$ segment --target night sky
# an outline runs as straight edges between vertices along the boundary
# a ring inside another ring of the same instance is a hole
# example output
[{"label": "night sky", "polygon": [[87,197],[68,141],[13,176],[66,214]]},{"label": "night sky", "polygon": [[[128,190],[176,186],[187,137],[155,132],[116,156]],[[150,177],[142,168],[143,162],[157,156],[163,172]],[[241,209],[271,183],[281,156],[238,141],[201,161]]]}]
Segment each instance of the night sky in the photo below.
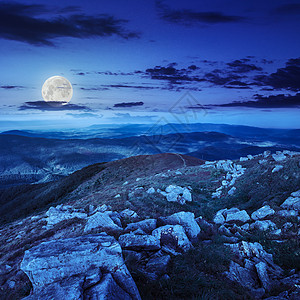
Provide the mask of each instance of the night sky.
[{"label": "night sky", "polygon": [[[284,0],[188,0],[184,1],[174,0],[134,0],[40,1],[24,0],[15,2],[0,1],[0,131],[11,129],[62,129],[88,126],[94,124],[110,124],[170,122],[193,122],[238,124],[262,127],[291,128],[300,128],[299,108],[300,102],[300,1]],[[53,107],[44,102],[41,95],[41,89],[45,79],[55,75],[65,76],[73,85],[74,94],[70,103],[62,107]]]}]

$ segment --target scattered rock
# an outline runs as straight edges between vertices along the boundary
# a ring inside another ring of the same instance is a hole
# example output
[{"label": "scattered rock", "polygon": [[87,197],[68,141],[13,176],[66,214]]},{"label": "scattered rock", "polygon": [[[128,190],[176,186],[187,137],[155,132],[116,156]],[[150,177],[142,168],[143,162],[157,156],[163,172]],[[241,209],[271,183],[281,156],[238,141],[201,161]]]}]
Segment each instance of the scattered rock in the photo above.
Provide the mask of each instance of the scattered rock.
[{"label": "scattered rock", "polygon": [[98,212],[93,215],[89,217],[88,218],[86,225],[84,229],[84,232],[89,232],[94,229],[96,228],[100,228],[104,230],[109,230],[119,232],[123,230],[122,228],[115,224],[111,218],[110,219],[109,212],[100,213],[102,212]]},{"label": "scattered rock", "polygon": [[267,291],[269,290],[270,286],[270,281],[269,276],[267,271],[267,267],[266,263],[262,262],[259,262],[259,263],[255,265],[256,270],[261,283],[262,283],[263,288]]},{"label": "scattered rock", "polygon": [[173,248],[175,251],[180,250],[184,252],[190,249],[192,245],[185,233],[184,228],[180,225],[166,225],[155,229],[152,233],[152,235],[160,240],[161,247],[162,246],[166,246],[170,248]]},{"label": "scattered rock", "polygon": [[150,235],[136,235],[131,233],[129,234],[125,234],[120,236],[118,241],[123,249],[139,251],[140,250],[158,250],[161,248],[159,239],[157,237]]},{"label": "scattered rock", "polygon": [[137,213],[135,211],[128,209],[123,210],[120,214],[121,218],[137,219],[138,217]]},{"label": "scattered rock", "polygon": [[174,185],[169,185],[165,190],[165,192],[162,192],[160,193],[167,197],[167,201],[172,202],[177,202],[183,205],[184,204],[187,202],[191,202],[192,200],[192,196],[190,190],[186,187],[182,187]]},{"label": "scattered rock", "polygon": [[153,187],[149,188],[146,192],[149,194],[151,194],[155,193],[155,189]]},{"label": "scattered rock", "polygon": [[250,229],[256,229],[261,231],[274,230],[276,229],[276,224],[269,220],[265,220],[261,221],[259,220],[250,225]]},{"label": "scattered rock", "polygon": [[278,162],[282,161],[286,159],[286,157],[282,152],[278,151],[277,150],[276,154],[272,154],[273,159],[277,162]]},{"label": "scattered rock", "polygon": [[282,208],[287,209],[291,209],[299,211],[300,209],[300,197],[296,197],[292,196],[288,198],[281,204],[281,206]]},{"label": "scattered rock", "polygon": [[181,211],[183,212],[179,212],[167,217],[159,218],[159,220],[168,225],[180,225],[184,228],[186,233],[190,240],[191,239],[195,239],[201,231],[199,226],[195,220],[194,215],[194,213]]},{"label": "scattered rock", "polygon": [[283,166],[281,165],[277,165],[273,168],[272,173],[278,172],[283,169]]},{"label": "scattered rock", "polygon": [[54,225],[62,221],[75,218],[84,219],[88,218],[86,213],[73,211],[72,212],[73,208],[69,206],[62,206],[60,205],[56,207],[50,207],[46,213],[47,218],[46,219],[48,225]]},{"label": "scattered rock", "polygon": [[134,230],[140,229],[144,231],[145,233],[149,234],[153,233],[152,232],[156,227],[157,222],[156,219],[148,219],[134,223],[132,223],[128,224],[126,228],[125,227],[125,232],[136,231]]},{"label": "scattered rock", "polygon": [[258,220],[263,219],[269,216],[274,215],[275,211],[268,205],[265,205],[251,214],[251,218],[254,220]]},{"label": "scattered rock", "polygon": [[298,212],[295,210],[281,210],[277,212],[278,216],[287,218],[288,217],[294,217],[298,215]]},{"label": "scattered rock", "polygon": [[226,218],[226,222],[236,222],[245,223],[250,220],[250,218],[248,214],[245,210],[241,210],[243,211],[231,211],[223,212],[227,214]]}]

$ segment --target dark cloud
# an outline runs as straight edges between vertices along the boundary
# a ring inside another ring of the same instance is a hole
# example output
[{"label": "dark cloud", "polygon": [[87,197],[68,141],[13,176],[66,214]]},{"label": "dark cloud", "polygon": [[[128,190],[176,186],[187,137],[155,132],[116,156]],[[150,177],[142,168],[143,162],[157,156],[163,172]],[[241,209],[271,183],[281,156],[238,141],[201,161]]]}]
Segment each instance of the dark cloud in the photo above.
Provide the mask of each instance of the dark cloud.
[{"label": "dark cloud", "polygon": [[54,102],[36,101],[30,101],[25,103],[19,107],[19,110],[32,110],[32,109],[44,111],[52,111],[71,110],[82,110],[87,111],[91,110],[87,107],[82,105],[70,104],[70,103],[63,105],[62,106],[61,102]]},{"label": "dark cloud", "polygon": [[178,69],[174,67],[174,64],[171,64],[166,67],[161,66],[157,66],[154,68],[147,68],[145,74],[151,77],[151,79],[163,80],[167,80],[168,81],[172,84],[180,84],[183,82],[191,82],[193,81],[198,82],[205,81],[204,79],[200,78],[197,76],[190,75],[191,71],[197,70],[196,66],[191,67],[193,68],[183,69]]},{"label": "dark cloud", "polygon": [[263,108],[300,108],[300,93],[295,94],[297,95],[285,95],[283,94],[267,96],[257,94],[254,98],[257,100],[251,101],[239,102],[235,102],[219,105],[213,105],[211,106],[232,107],[242,107]]},{"label": "dark cloud", "polygon": [[207,81],[214,84],[215,85],[219,85],[219,86],[228,84],[231,82],[236,82],[242,78],[243,78],[243,76],[233,73],[228,73],[224,71],[217,69],[216,69],[211,72],[205,74],[204,76],[206,80]]},{"label": "dark cloud", "polygon": [[281,15],[289,15],[300,14],[300,3],[289,3],[278,7],[273,10],[273,13]]},{"label": "dark cloud", "polygon": [[283,68],[279,68],[276,72],[269,75],[268,75],[255,76],[256,84],[262,86],[267,85],[279,90],[281,89],[285,89],[295,91],[299,91],[300,89],[300,58],[295,58],[297,59],[289,59],[286,64],[287,65]]},{"label": "dark cloud", "polygon": [[114,107],[133,107],[140,106],[144,105],[144,102],[125,102],[121,103],[118,103],[114,104]]},{"label": "dark cloud", "polygon": [[173,10],[161,0],[157,0],[156,5],[158,12],[159,16],[164,20],[173,23],[187,25],[191,25],[199,23],[206,24],[230,23],[235,23],[244,21],[247,18],[239,16],[226,15],[220,12],[198,12],[186,9],[182,10]]},{"label": "dark cloud", "polygon": [[[53,39],[61,37],[85,38],[100,37],[104,37],[116,35],[126,39],[138,37],[137,33],[126,30],[124,26],[127,22],[127,20],[117,19],[110,15],[87,16],[82,14],[71,14],[67,16],[60,16],[50,19],[42,18],[38,15],[49,12],[49,8],[43,5],[27,5],[19,3],[13,3],[5,2],[0,4],[0,37],[6,39],[20,41],[35,45],[54,46]],[[67,7],[65,12],[74,12],[75,7]]]},{"label": "dark cloud", "polygon": [[2,85],[4,86],[0,86],[1,89],[5,89],[9,90],[14,89],[21,89],[26,88],[24,86],[10,85]]},{"label": "dark cloud", "polygon": [[251,63],[249,63],[250,61],[251,60],[247,58],[245,59],[235,60],[232,62],[226,64],[231,68],[233,72],[242,73],[247,73],[253,71],[262,71],[262,68],[255,65]]}]

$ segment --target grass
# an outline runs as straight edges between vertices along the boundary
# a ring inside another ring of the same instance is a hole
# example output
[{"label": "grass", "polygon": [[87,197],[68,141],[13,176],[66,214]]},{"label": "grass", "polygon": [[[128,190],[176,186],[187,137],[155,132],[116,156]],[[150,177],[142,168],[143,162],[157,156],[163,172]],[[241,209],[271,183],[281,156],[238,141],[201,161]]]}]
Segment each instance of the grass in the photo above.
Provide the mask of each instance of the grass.
[{"label": "grass", "polygon": [[152,299],[240,299],[251,299],[250,295],[238,286],[226,279],[223,273],[228,270],[229,265],[232,255],[227,247],[220,243],[216,240],[209,244],[199,243],[185,254],[174,257],[169,268],[168,273],[170,280],[163,279],[156,281],[148,281],[141,273],[131,269],[130,270],[138,287],[143,300]]}]

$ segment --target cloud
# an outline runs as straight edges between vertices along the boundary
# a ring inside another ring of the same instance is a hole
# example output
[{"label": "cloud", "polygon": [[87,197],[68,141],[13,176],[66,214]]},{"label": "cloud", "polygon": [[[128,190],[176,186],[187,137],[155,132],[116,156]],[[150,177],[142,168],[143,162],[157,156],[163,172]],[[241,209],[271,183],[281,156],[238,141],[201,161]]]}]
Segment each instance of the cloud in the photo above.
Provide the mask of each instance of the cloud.
[{"label": "cloud", "polygon": [[114,107],[131,107],[140,106],[144,105],[144,102],[125,102],[121,103],[118,103],[114,104]]},{"label": "cloud", "polygon": [[91,110],[87,107],[82,105],[70,104],[70,103],[63,105],[62,106],[61,102],[54,102],[36,101],[30,101],[25,103],[19,107],[19,110],[30,110],[34,109],[44,111],[52,111],[71,110],[82,110],[87,111]]},{"label": "cloud", "polygon": [[277,69],[277,71],[269,75],[264,75],[256,76],[255,78],[257,86],[258,85],[267,85],[279,90],[281,89],[285,89],[295,91],[299,91],[300,89],[300,58],[295,58],[297,59],[289,59],[286,63],[286,67]]},{"label": "cloud", "polygon": [[1,89],[11,90],[12,89],[24,89],[25,87],[24,86],[10,85],[2,85],[4,86],[0,86]]},{"label": "cloud", "polygon": [[247,73],[253,71],[262,71],[262,68],[250,63],[250,59],[246,58],[245,59],[235,60],[232,62],[226,64],[231,68],[233,72],[242,73]]},{"label": "cloud", "polygon": [[65,115],[72,116],[74,118],[102,118],[103,116],[102,114],[98,115],[99,114],[89,113],[82,113],[76,114],[72,113],[68,113]]},{"label": "cloud", "polygon": [[230,84],[230,82],[239,82],[237,81],[244,77],[243,76],[233,73],[228,73],[224,71],[217,69],[216,69],[211,72],[205,74],[204,77],[206,80],[207,81],[214,84],[215,85],[223,85]]},{"label": "cloud", "polygon": [[263,108],[300,108],[300,93],[295,94],[297,95],[285,95],[283,94],[267,96],[257,94],[254,101],[236,102],[218,105],[213,105],[211,106],[230,107],[242,107]]},{"label": "cloud", "polygon": [[157,118],[157,116],[151,115],[146,115],[142,116],[140,115],[134,116],[129,113],[115,113],[115,117],[111,117],[107,119],[118,121],[139,122],[152,122],[154,118]]},{"label": "cloud", "polygon": [[186,9],[180,10],[173,10],[161,0],[156,0],[156,5],[160,18],[168,22],[173,23],[187,25],[187,26],[196,24],[200,23],[205,24],[212,24],[235,23],[244,21],[247,18],[239,16],[226,15],[220,12],[198,12]]},{"label": "cloud", "polygon": [[[49,13],[50,9],[44,5],[27,5],[19,3],[13,3],[5,2],[0,4],[0,37],[6,39],[20,41],[34,45],[53,46],[54,44],[53,39],[61,37],[86,38],[111,36],[115,35],[125,39],[140,37],[138,33],[127,30],[124,26],[128,21],[121,19],[117,19],[113,16],[104,14],[95,16],[89,16],[81,14],[71,14],[67,16],[60,16],[50,19],[42,18],[38,15],[45,13]],[[77,9],[69,6],[66,11],[60,10],[60,13],[73,12]]]},{"label": "cloud", "polygon": [[287,3],[289,4],[285,4],[278,7],[273,10],[273,13],[279,15],[291,15],[300,14],[300,4],[298,3]]}]

